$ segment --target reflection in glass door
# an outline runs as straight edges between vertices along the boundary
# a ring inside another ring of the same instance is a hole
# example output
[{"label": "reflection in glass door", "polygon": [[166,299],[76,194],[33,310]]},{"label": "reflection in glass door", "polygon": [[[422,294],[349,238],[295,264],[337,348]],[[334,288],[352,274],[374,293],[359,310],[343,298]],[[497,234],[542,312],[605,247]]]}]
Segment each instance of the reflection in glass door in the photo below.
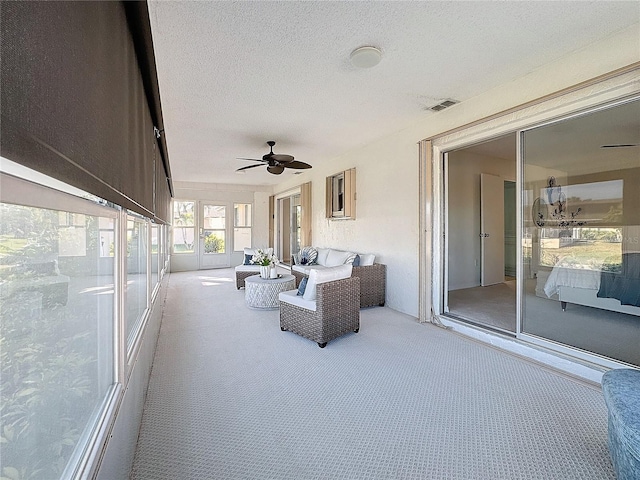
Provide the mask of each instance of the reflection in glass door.
[{"label": "reflection in glass door", "polygon": [[200,269],[222,267],[230,266],[230,257],[226,240],[226,206],[206,203],[202,203],[201,206],[200,249]]},{"label": "reflection in glass door", "polygon": [[521,332],[526,336],[579,349],[589,353],[640,366],[640,129],[640,101],[636,100],[528,130],[522,133],[523,154],[522,261],[524,281],[522,287],[523,309]]}]

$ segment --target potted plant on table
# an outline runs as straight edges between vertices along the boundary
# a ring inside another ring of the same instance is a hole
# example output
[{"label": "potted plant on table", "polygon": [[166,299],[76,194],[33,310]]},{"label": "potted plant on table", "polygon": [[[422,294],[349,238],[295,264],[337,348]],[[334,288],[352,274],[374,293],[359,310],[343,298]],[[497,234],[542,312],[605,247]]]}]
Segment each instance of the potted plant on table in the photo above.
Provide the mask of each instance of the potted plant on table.
[{"label": "potted plant on table", "polygon": [[[260,266],[260,274],[262,278],[272,278],[271,271],[275,272],[275,268],[279,261],[277,257],[273,254],[269,254],[265,251],[261,249],[257,249],[251,260],[251,263]],[[275,278],[275,275],[272,276]]]}]

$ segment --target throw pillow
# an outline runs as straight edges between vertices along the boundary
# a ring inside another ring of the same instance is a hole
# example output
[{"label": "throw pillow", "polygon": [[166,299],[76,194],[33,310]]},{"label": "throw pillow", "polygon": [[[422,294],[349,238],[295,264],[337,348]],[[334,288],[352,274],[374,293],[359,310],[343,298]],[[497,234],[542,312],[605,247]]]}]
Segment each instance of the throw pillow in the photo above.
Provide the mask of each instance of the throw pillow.
[{"label": "throw pillow", "polygon": [[375,255],[373,254],[361,254],[360,257],[360,266],[369,266],[374,264],[375,259]]},{"label": "throw pillow", "polygon": [[356,256],[354,258],[352,265],[355,266],[360,266],[360,256],[356,254]]},{"label": "throw pillow", "polygon": [[310,265],[315,263],[317,256],[317,251],[314,247],[308,246],[302,248],[300,252],[300,264],[305,265]]},{"label": "throw pillow", "polygon": [[307,277],[304,277],[301,281],[298,288],[297,295],[298,296],[302,296],[304,295],[308,279]]},{"label": "throw pillow", "polygon": [[245,256],[243,265],[251,265],[251,262],[253,255],[246,254],[245,253],[244,258]]}]

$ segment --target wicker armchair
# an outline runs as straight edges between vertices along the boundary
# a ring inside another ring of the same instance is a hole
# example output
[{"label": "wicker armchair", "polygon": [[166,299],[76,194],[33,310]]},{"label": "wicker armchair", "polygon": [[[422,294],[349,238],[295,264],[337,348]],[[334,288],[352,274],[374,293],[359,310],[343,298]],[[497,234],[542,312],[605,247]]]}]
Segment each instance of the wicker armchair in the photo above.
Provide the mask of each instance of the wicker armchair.
[{"label": "wicker armchair", "polygon": [[[352,276],[360,278],[360,308],[375,306],[384,306],[386,299],[386,265],[375,263],[374,265],[366,266],[354,266],[352,272]],[[294,275],[297,287],[300,283],[305,276],[305,274],[292,269],[291,274]]]},{"label": "wicker armchair", "polygon": [[315,311],[287,302],[286,296],[280,294],[280,326],[282,331],[290,331],[316,342],[323,349],[329,341],[349,332],[358,332],[360,325],[360,280],[357,276],[318,284],[316,284],[317,294]]}]

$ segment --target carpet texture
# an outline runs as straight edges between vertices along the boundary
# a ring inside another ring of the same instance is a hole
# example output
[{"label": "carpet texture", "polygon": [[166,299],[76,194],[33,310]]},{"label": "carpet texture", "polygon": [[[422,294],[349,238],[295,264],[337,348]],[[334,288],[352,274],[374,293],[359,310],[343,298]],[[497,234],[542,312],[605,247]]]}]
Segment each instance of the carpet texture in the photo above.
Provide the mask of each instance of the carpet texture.
[{"label": "carpet texture", "polygon": [[485,287],[477,287],[448,291],[449,310],[451,314],[479,323],[510,332],[515,333],[516,329],[516,281],[507,281],[502,283]]},{"label": "carpet texture", "polygon": [[386,308],[377,307],[361,310],[361,330],[333,340],[322,350],[313,342],[279,328],[278,311],[255,311],[244,306],[244,290],[236,291],[232,269],[170,274],[162,324],[131,477],[135,480],[198,479],[614,479],[607,447],[607,413],[600,389],[431,325],[418,324],[415,319]]}]

